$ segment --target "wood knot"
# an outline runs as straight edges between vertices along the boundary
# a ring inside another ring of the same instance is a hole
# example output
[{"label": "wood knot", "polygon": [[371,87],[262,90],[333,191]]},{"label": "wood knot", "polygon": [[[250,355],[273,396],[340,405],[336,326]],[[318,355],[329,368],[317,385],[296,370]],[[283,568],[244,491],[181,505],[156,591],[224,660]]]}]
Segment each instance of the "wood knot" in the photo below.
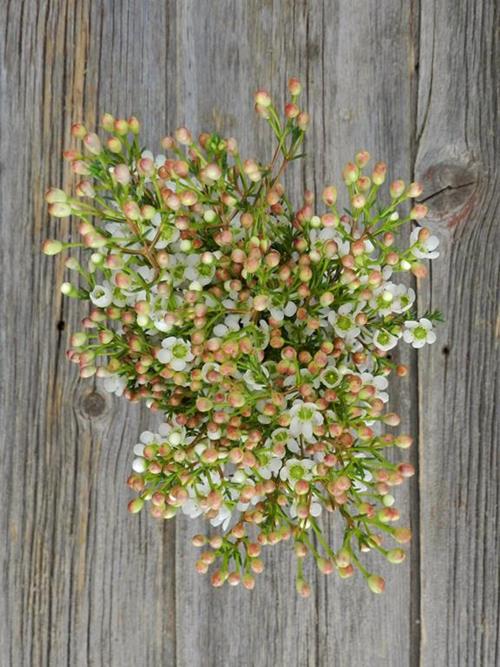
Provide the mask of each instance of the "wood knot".
[{"label": "wood knot", "polygon": [[446,223],[448,227],[453,227],[466,220],[472,212],[477,198],[476,194],[478,181],[478,165],[471,162],[465,164],[450,160],[446,160],[430,166],[423,174],[422,179],[424,186],[424,196],[421,200],[429,207],[429,222]]},{"label": "wood knot", "polygon": [[83,397],[82,403],[82,410],[84,415],[88,417],[97,417],[103,414],[106,408],[106,399],[99,393],[94,391]]}]

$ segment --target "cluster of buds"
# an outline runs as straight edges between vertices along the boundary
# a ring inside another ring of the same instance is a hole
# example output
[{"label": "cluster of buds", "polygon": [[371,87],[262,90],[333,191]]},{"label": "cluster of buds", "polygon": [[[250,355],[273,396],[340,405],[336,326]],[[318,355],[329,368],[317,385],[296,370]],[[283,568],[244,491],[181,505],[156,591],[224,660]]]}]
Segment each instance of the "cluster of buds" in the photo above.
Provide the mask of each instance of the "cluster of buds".
[{"label": "cluster of buds", "polygon": [[[204,133],[196,141],[185,127],[162,139],[163,156],[140,149],[138,120],[103,116],[102,126],[109,136],[105,142],[78,122],[71,130],[83,147],[64,152],[79,180],[73,196],[53,187],[46,195],[51,215],[76,219],[79,241],[47,240],[43,249],[49,256],[75,246],[90,250],[84,264],[71,255],[64,264],[77,278],[61,285],[62,294],[91,302],[91,311],[71,338],[68,358],[79,367],[81,377],[98,376],[106,389],[133,402],[142,400],[163,418],[155,432],[144,432],[135,448],[129,487],[137,494],[128,507],[133,514],[147,505],[155,518],[168,519],[180,514],[205,517],[219,532],[211,537],[196,534],[193,543],[203,549],[195,567],[203,574],[210,569],[214,587],[226,583],[253,588],[255,575],[263,571],[262,548],[291,539],[297,558],[297,591],[305,597],[311,592],[303,571],[304,558],[313,558],[321,572],[348,577],[359,571],[373,592],[382,592],[385,581],[362,565],[362,552],[375,551],[392,563],[401,563],[405,552],[397,545],[410,541],[410,530],[393,525],[399,518],[392,490],[415,472],[409,463],[397,463],[387,450],[410,447],[411,436],[386,433],[383,427],[399,425],[399,416],[388,410],[388,375],[406,376],[407,368],[394,362],[389,352],[401,339],[416,348],[435,341],[433,326],[439,313],[415,314],[415,291],[393,280],[399,272],[425,276],[423,260],[437,257],[437,239],[418,222],[427,214],[425,205],[409,202],[423,192],[419,183],[392,182],[382,204],[378,192],[386,180],[387,166],[379,161],[369,170],[370,154],[360,150],[342,172],[349,199],[346,209],[337,205],[337,188],[325,186],[318,212],[312,192],[306,191],[300,207],[293,207],[281,180],[288,165],[298,157],[310,116],[299,107],[300,83],[292,78],[282,118],[266,90],[255,93],[255,109],[270,125],[278,144],[269,162],[241,158],[236,140]],[[330,545],[321,523],[324,512],[335,514],[345,526],[342,543]],[[397,246],[397,230],[406,223],[416,223],[406,247]]]}]

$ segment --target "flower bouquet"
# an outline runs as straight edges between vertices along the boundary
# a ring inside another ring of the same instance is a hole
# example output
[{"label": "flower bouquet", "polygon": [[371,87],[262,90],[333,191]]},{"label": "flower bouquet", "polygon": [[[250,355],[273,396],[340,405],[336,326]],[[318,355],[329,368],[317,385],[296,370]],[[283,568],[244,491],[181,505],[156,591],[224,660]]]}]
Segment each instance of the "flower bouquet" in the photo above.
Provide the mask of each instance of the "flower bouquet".
[{"label": "flower bouquet", "polygon": [[[299,159],[310,116],[299,106],[300,82],[291,78],[283,118],[265,90],[255,94],[255,111],[268,123],[277,143],[267,162],[241,158],[236,140],[203,132],[196,141],[184,126],[162,140],[165,155],[156,155],[140,146],[138,120],[102,116],[102,127],[109,135],[106,142],[77,122],[71,133],[84,147],[63,153],[78,179],[73,196],[53,187],[46,194],[51,216],[74,216],[79,236],[74,241],[46,240],[44,250],[49,256],[74,247],[88,250],[84,264],[71,255],[64,264],[77,278],[61,285],[62,294],[90,302],[90,311],[71,338],[68,359],[79,366],[81,377],[101,377],[106,389],[133,402],[141,401],[164,418],[160,426],[141,435],[136,445],[128,485],[135,494],[128,507],[133,514],[147,506],[154,518],[170,519],[179,514],[205,518],[218,531],[193,537],[194,546],[203,548],[195,566],[201,574],[211,569],[211,583],[254,587],[255,575],[263,571],[262,549],[285,540],[292,543],[297,559],[297,592],[306,597],[311,591],[302,571],[305,558],[313,558],[321,572],[349,577],[359,570],[373,592],[382,592],[385,581],[362,564],[362,552],[375,551],[394,564],[406,557],[400,546],[411,539],[410,529],[393,525],[400,517],[392,490],[415,472],[410,463],[395,463],[386,451],[411,447],[412,437],[384,432],[384,426],[397,427],[401,418],[388,410],[388,375],[406,376],[407,368],[392,361],[390,351],[401,339],[416,348],[435,341],[433,326],[440,313],[415,314],[415,291],[395,279],[402,273],[425,276],[423,260],[437,257],[437,239],[418,223],[427,213],[425,205],[408,203],[423,192],[420,184],[394,180],[384,195],[387,166],[379,161],[368,171],[369,153],[360,151],[341,173],[347,190],[345,208],[338,205],[335,186],[324,187],[319,211],[309,190],[297,207],[284,189],[283,177],[291,162]],[[332,545],[324,532],[328,512],[344,525],[341,543]],[[401,246],[395,239],[400,226],[416,222],[408,244]]]}]

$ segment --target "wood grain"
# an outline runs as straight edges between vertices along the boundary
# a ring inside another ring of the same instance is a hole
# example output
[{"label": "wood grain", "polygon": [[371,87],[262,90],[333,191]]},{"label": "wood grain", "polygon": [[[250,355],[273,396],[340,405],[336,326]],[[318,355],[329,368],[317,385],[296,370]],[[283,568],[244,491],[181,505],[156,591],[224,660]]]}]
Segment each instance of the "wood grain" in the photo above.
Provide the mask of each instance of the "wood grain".
[{"label": "wood grain", "polygon": [[[202,0],[4,0],[0,4],[0,250],[4,277],[1,283],[1,488],[0,664],[9,666],[120,665],[203,667],[334,665],[338,667],[491,666],[498,664],[499,543],[498,412],[498,140],[494,67],[499,55],[495,3],[490,0],[385,0],[220,0],[208,3]],[[254,591],[214,589],[193,570],[196,553],[188,538],[206,526],[186,519],[160,525],[147,516],[129,517],[125,481],[136,436],[155,421],[148,412],[103,394],[97,384],[79,380],[63,353],[83,314],[81,303],[62,300],[57,288],[64,276],[63,260],[47,258],[38,252],[43,238],[72,234],[69,224],[48,219],[42,193],[50,185],[70,185],[71,177],[59,154],[70,143],[69,124],[80,118],[93,127],[103,111],[141,118],[144,142],[154,148],[164,133],[185,122],[195,133],[209,128],[238,138],[243,153],[262,156],[269,133],[253,112],[251,92],[262,85],[282,101],[289,75],[298,75],[306,85],[305,103],[312,115],[305,165],[290,171],[286,180],[297,202],[305,186],[319,192],[324,183],[338,181],[342,164],[360,147],[389,162],[393,177],[424,179],[431,209],[430,226],[443,242],[442,257],[418,288],[420,308],[440,308],[447,317],[438,344],[419,354],[403,353],[414,373],[394,386],[393,407],[403,415],[403,428],[421,439],[412,455],[420,477],[398,492],[398,503],[415,533],[410,559],[398,569],[373,560],[373,567],[387,576],[388,594],[372,597],[358,577],[344,582],[309,572],[315,593],[308,601],[296,598],[293,565],[287,544],[268,551],[265,570]]]}]

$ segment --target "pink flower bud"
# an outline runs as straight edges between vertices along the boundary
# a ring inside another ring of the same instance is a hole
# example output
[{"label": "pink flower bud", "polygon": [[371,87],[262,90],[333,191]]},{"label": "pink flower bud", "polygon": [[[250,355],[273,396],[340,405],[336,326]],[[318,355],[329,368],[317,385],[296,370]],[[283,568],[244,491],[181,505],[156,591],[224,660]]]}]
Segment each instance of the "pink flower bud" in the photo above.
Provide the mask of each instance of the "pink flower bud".
[{"label": "pink flower bud", "polygon": [[412,182],[408,187],[406,195],[410,198],[416,198],[420,196],[423,192],[423,187],[421,183],[419,182]]},{"label": "pink flower bud", "polygon": [[285,115],[288,119],[292,119],[297,117],[299,115],[300,111],[299,107],[296,104],[292,103],[287,103],[285,106]]},{"label": "pink flower bud", "polygon": [[115,179],[118,183],[122,185],[126,185],[130,182],[131,176],[129,168],[126,164],[119,164],[114,167],[113,175]]},{"label": "pink flower bud", "polygon": [[74,160],[71,165],[71,170],[72,168],[73,173],[80,175],[86,176],[90,175],[90,170],[88,165],[85,161],[81,160]]},{"label": "pink flower bud", "polygon": [[129,130],[128,124],[126,120],[124,119],[116,119],[114,122],[114,130],[118,135],[123,136],[127,134]]},{"label": "pink flower bud", "polygon": [[405,190],[405,185],[404,181],[400,180],[396,180],[391,183],[389,188],[391,197],[394,199],[398,199],[404,194]]},{"label": "pink flower bud", "polygon": [[143,508],[144,504],[144,499],[140,497],[137,497],[129,502],[128,507],[128,511],[133,514],[137,513]]},{"label": "pink flower bud", "polygon": [[266,108],[271,105],[271,98],[268,92],[262,89],[259,89],[254,96],[255,103],[260,106]]},{"label": "pink flower bud", "polygon": [[179,144],[187,146],[192,144],[192,136],[189,130],[184,127],[179,127],[175,132],[175,138]]},{"label": "pink flower bud", "polygon": [[419,220],[427,216],[428,211],[428,207],[426,205],[422,204],[417,204],[411,209],[410,214],[410,219],[415,220]]},{"label": "pink flower bud", "polygon": [[353,196],[351,202],[354,209],[361,209],[365,206],[366,202],[366,198],[362,194],[358,194]]},{"label": "pink flower bud", "polygon": [[62,218],[70,216],[72,210],[70,205],[62,202],[57,203],[51,204],[48,208],[49,214],[55,217]]},{"label": "pink flower bud", "polygon": [[394,529],[393,534],[394,539],[399,543],[403,544],[407,543],[411,540],[412,534],[410,529],[403,527],[399,527]]},{"label": "pink flower bud", "polygon": [[300,81],[296,78],[291,78],[289,79],[288,84],[288,89],[290,93],[292,96],[296,96],[300,95],[302,88]]},{"label": "pink flower bud", "polygon": [[128,118],[128,125],[131,132],[136,135],[139,133],[140,129],[140,123],[138,119],[134,116],[132,116]]},{"label": "pink flower bud", "polygon": [[401,548],[396,548],[388,551],[386,556],[388,561],[394,564],[400,564],[405,560],[406,556],[405,552]]},{"label": "pink flower bud", "polygon": [[385,588],[385,582],[383,578],[377,575],[370,575],[367,579],[368,586],[373,593],[379,594],[383,592]]},{"label": "pink flower bud", "polygon": [[105,131],[109,132],[113,132],[115,119],[112,115],[108,113],[104,113],[101,119],[101,125]]},{"label": "pink flower bud", "polygon": [[347,163],[343,170],[342,175],[344,182],[348,185],[354,184],[358,178],[359,174],[359,170],[355,164],[351,162],[352,163]]},{"label": "pink flower bud", "polygon": [[357,153],[355,157],[355,162],[360,169],[362,169],[368,163],[370,159],[370,155],[368,151],[364,150],[362,150]]},{"label": "pink flower bud", "polygon": [[93,133],[88,133],[84,138],[84,144],[88,151],[95,155],[99,155],[102,149],[100,140],[97,134]]},{"label": "pink flower bud", "polygon": [[306,112],[301,112],[297,118],[297,125],[302,131],[306,131],[310,121],[310,117],[308,113]]},{"label": "pink flower bud", "polygon": [[387,171],[387,165],[382,162],[377,162],[374,167],[372,175],[372,180],[374,184],[378,186],[383,184],[385,182]]},{"label": "pink flower bud", "polygon": [[141,158],[138,163],[138,170],[140,174],[147,176],[152,176],[155,171],[155,166],[153,160],[150,158]]},{"label": "pink flower bud", "polygon": [[62,243],[58,240],[46,240],[43,244],[42,249],[43,253],[50,256],[55,255],[61,252],[64,247]]},{"label": "pink flower bud", "polygon": [[126,217],[131,220],[140,220],[141,216],[140,210],[138,205],[134,200],[129,200],[123,204],[122,209]]},{"label": "pink flower bud", "polygon": [[322,195],[322,199],[324,203],[328,206],[334,206],[337,200],[337,190],[335,186],[327,186],[323,191]]},{"label": "pink flower bud", "polygon": [[120,153],[122,150],[122,144],[119,138],[117,137],[112,137],[107,140],[106,144],[108,149],[112,152],[116,154]]},{"label": "pink flower bud", "polygon": [[83,139],[87,133],[87,131],[85,127],[82,123],[74,123],[71,127],[71,132],[72,136],[78,139]]},{"label": "pink flower bud", "polygon": [[56,188],[51,188],[46,191],[45,195],[45,199],[47,203],[51,204],[58,203],[65,203],[68,199],[67,195],[63,190]]},{"label": "pink flower bud", "polygon": [[254,300],[253,306],[255,311],[264,311],[268,307],[269,301],[269,297],[266,295],[260,294],[255,297]]}]

